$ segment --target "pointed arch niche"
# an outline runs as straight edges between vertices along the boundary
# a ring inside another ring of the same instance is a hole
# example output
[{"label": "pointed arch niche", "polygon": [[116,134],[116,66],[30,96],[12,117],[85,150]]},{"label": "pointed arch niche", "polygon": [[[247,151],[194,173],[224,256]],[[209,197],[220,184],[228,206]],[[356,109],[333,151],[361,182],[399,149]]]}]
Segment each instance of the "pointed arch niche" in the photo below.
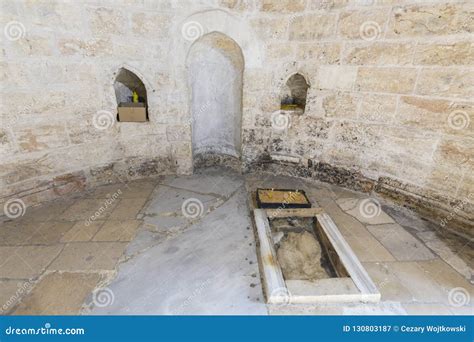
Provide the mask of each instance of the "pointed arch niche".
[{"label": "pointed arch niche", "polygon": [[291,111],[296,112],[300,114],[304,113],[306,106],[306,102],[309,85],[304,76],[299,73],[296,73],[289,77],[286,83],[283,88],[281,96],[281,110]]},{"label": "pointed arch niche", "polygon": [[[148,121],[148,109],[147,90],[142,80],[133,72],[122,66],[118,71],[115,78],[114,85],[115,94],[118,108],[128,108],[136,108],[131,110],[138,113],[144,109],[145,119],[139,121]],[[134,91],[139,97],[134,101]]]}]

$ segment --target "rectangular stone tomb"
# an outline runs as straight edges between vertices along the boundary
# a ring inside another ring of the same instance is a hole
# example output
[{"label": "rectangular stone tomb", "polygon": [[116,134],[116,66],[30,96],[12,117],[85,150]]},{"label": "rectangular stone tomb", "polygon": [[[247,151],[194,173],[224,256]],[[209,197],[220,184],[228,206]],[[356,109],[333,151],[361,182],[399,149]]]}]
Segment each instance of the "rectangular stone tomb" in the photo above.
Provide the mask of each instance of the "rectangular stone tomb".
[{"label": "rectangular stone tomb", "polygon": [[348,303],[365,302],[375,303],[380,301],[380,294],[373,282],[329,215],[320,208],[308,208],[306,209],[254,209],[254,216],[259,244],[259,259],[261,267],[265,294],[268,303],[273,304]]}]

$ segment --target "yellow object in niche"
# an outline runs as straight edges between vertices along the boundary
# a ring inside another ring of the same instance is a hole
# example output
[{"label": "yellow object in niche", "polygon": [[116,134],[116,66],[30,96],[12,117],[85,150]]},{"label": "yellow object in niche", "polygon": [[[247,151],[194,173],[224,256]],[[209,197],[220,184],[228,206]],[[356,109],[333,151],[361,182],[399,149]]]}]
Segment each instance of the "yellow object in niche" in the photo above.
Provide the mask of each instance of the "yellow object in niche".
[{"label": "yellow object in niche", "polygon": [[132,96],[132,101],[133,103],[137,103],[139,102],[138,99],[138,95],[136,91],[133,91]]}]

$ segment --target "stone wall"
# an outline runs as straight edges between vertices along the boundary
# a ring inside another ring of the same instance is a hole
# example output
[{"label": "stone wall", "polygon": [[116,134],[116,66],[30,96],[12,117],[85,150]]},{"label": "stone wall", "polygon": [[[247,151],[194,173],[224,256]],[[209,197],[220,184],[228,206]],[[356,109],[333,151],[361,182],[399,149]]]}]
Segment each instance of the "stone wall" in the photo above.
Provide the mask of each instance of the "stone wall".
[{"label": "stone wall", "polygon": [[[243,95],[242,160],[247,170],[260,165],[274,153],[299,157],[307,175],[351,187],[355,183],[433,210],[441,209],[440,219],[462,205],[455,215],[465,221],[472,220],[474,123],[474,5],[472,1],[372,0],[220,0],[198,1],[184,0],[32,1],[8,0],[1,3],[2,43],[2,101],[0,139],[0,202],[19,197],[29,204],[95,184],[131,177],[192,172],[191,126],[189,90],[187,81],[186,56],[193,42],[209,32],[217,31],[225,34],[239,44],[245,59]],[[122,66],[139,76],[147,88],[150,122],[137,124],[113,122],[116,107],[113,83],[116,73]],[[310,86],[304,115],[297,115],[279,112],[282,92],[289,77],[295,73],[303,75]]]}]

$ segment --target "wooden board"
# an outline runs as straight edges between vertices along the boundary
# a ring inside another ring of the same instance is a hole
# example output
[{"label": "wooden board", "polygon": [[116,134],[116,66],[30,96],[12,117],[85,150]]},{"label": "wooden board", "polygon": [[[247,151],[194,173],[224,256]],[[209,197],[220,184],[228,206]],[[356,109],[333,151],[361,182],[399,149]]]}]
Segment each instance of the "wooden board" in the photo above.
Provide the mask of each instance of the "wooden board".
[{"label": "wooden board", "polygon": [[296,217],[313,217],[324,212],[325,211],[321,208],[299,208],[295,209],[265,209],[266,213],[269,218],[275,218]]}]

